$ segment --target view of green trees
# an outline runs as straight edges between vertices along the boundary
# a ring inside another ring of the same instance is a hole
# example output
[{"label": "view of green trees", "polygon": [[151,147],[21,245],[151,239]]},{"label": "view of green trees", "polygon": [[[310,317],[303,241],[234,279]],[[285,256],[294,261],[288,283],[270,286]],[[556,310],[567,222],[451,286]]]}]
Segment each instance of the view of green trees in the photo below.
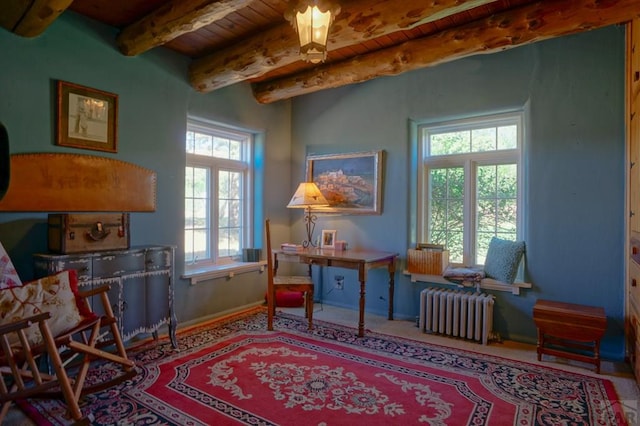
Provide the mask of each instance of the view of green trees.
[{"label": "view of green trees", "polygon": [[[234,139],[218,137],[188,130],[186,140],[186,152],[211,158],[211,167],[186,167],[185,184],[185,257],[187,262],[210,258],[211,252],[209,245],[209,241],[211,218],[211,199],[217,200],[217,231],[218,257],[224,257],[238,255],[241,251],[242,227],[242,193],[243,173],[238,171],[225,170],[223,166],[219,166],[215,159],[233,160],[240,161],[242,157],[242,142]],[[212,183],[210,175],[212,167],[217,170],[215,182]],[[217,193],[210,189],[211,184],[217,185]]]},{"label": "view of green trees", "polygon": [[[475,189],[475,204],[468,209],[474,216],[476,265],[484,263],[490,240],[494,236],[515,241],[517,234],[517,164],[492,164],[472,167],[476,177],[471,187]],[[428,239],[430,243],[443,244],[450,252],[450,261],[456,263],[463,263],[463,257],[465,201],[465,167],[451,167],[433,168],[429,169],[429,184]],[[430,152],[432,156],[451,156],[516,148],[517,142],[516,125],[468,130],[430,135]]]}]

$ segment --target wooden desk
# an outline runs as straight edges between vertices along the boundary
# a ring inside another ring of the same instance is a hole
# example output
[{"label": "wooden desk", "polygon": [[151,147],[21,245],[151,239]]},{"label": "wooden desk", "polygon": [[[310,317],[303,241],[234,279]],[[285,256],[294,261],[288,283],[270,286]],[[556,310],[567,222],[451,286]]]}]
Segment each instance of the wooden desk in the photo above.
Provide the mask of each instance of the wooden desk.
[{"label": "wooden desk", "polygon": [[372,268],[387,267],[389,274],[389,294],[388,319],[393,320],[393,307],[395,264],[398,253],[352,249],[342,251],[330,249],[307,248],[297,251],[273,250],[274,258],[274,273],[278,270],[278,260],[308,264],[310,269],[312,265],[338,267],[357,270],[360,284],[359,316],[358,333],[359,337],[364,337],[364,331],[365,292],[367,273]]},{"label": "wooden desk", "polygon": [[[605,333],[606,325],[606,315],[603,308],[545,300],[537,300],[533,309],[533,317],[538,330],[537,359],[541,360],[541,354],[548,354],[589,363],[596,365],[596,372],[600,373],[600,340]],[[568,351],[569,348],[583,350],[591,352],[592,356]]]}]

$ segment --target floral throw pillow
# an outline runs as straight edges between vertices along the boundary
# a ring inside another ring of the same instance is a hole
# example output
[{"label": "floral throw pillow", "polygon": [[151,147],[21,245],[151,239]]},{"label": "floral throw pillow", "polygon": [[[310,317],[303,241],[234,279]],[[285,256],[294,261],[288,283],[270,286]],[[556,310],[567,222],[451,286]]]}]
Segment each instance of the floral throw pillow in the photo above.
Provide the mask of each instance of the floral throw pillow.
[{"label": "floral throw pillow", "polygon": [[22,283],[12,263],[12,262],[2,244],[0,242],[0,290],[2,289],[20,286],[22,285]]},{"label": "floral throw pillow", "polygon": [[[77,292],[77,277],[74,271],[63,271],[56,274],[26,283],[22,286],[18,287],[7,288],[0,290],[0,325],[5,324],[48,311],[51,315],[48,324],[54,336],[58,335],[76,326],[83,320],[76,302],[75,292]],[[43,340],[37,323],[26,330],[27,339],[32,344],[40,344]],[[16,338],[12,343],[18,342]]]}]

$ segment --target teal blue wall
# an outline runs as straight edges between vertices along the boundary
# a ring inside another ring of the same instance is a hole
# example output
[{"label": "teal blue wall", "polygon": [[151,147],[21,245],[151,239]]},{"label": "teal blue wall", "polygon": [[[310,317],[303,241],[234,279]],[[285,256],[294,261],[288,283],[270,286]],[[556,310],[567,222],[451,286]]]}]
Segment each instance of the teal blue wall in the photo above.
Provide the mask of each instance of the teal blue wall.
[{"label": "teal blue wall", "polygon": [[[192,285],[178,277],[182,272],[184,169],[184,137],[188,115],[238,126],[258,134],[255,154],[258,166],[255,178],[257,215],[254,219],[257,247],[262,245],[262,221],[266,213],[273,217],[275,238],[288,240],[289,213],[284,207],[290,196],[290,102],[261,106],[254,100],[249,85],[238,85],[206,95],[193,91],[187,81],[188,60],[161,48],[133,58],[123,56],[114,45],[116,31],[66,11],[44,34],[34,39],[25,39],[0,29],[0,51],[3,55],[0,74],[0,120],[9,132],[11,153],[40,152],[61,152],[104,156],[130,162],[154,170],[158,177],[157,210],[152,213],[131,213],[131,245],[156,244],[177,245],[175,299],[178,321],[183,322],[219,313],[263,300],[266,283],[265,274],[251,273],[238,275],[232,279],[220,279]],[[118,154],[55,146],[55,80],[63,80],[119,94]],[[48,213],[0,213],[0,240],[9,252],[23,280],[33,278],[32,254],[47,250],[46,222]],[[279,183],[273,194],[265,198],[264,184],[266,180]]]},{"label": "teal blue wall", "polygon": [[[187,115],[230,124],[255,131],[258,136],[255,207],[256,248],[262,246],[262,220],[271,217],[275,242],[303,239],[302,212],[284,208],[298,182],[304,180],[306,154],[385,150],[386,157],[382,216],[322,216],[317,229],[338,229],[338,236],[354,246],[370,246],[401,253],[402,259],[413,238],[409,229],[412,203],[410,167],[413,154],[409,138],[411,120],[442,120],[513,109],[527,110],[526,171],[526,209],[527,277],[535,287],[518,296],[497,292],[497,328],[503,336],[523,341],[536,341],[530,310],[538,297],[604,306],[610,319],[602,355],[619,359],[623,357],[624,263],[624,28],[614,27],[531,45],[492,55],[478,56],[435,67],[319,93],[265,106],[255,103],[248,85],[239,84],[206,95],[193,91],[186,80],[188,60],[161,48],[130,59],[121,55],[115,46],[116,31],[67,12],[37,39],[23,39],[0,29],[0,50],[3,55],[0,77],[0,120],[9,130],[12,152],[70,152],[111,157],[152,169],[158,173],[158,201],[156,213],[132,213],[132,244],[162,244],[178,245],[178,276],[181,272],[182,248],[184,165],[183,142]],[[55,81],[59,79],[119,94],[120,105],[118,154],[57,147],[54,142]],[[264,294],[265,276],[253,273],[192,285],[179,278],[176,283],[176,311],[182,323],[260,301]],[[46,251],[46,213],[0,213],[0,240],[7,247],[23,279],[32,278],[32,253]],[[396,274],[396,318],[411,319],[417,315],[418,295],[424,284],[413,284],[402,273]],[[346,279],[345,291],[328,293],[330,280],[337,271],[317,271],[326,303],[356,308],[358,293],[355,275],[341,270]],[[387,285],[384,270],[373,270],[367,288],[367,312],[386,314]]]},{"label": "teal blue wall", "polygon": [[[333,229],[353,247],[375,247],[404,254],[415,238],[408,229],[414,205],[410,167],[415,154],[410,142],[411,121],[438,121],[510,110],[526,111],[525,172],[525,205],[527,256],[527,280],[533,283],[533,289],[516,296],[509,293],[493,292],[497,297],[496,326],[503,337],[534,343],[536,339],[535,328],[531,317],[533,304],[539,297],[604,307],[610,320],[602,351],[608,356],[622,358],[624,349],[624,165],[624,27],[611,27],[592,32],[543,42],[492,55],[478,56],[426,69],[293,99],[292,127],[294,180],[303,180],[305,155],[376,150],[387,152],[384,185],[384,210],[381,216],[326,216],[319,219],[318,229]],[[418,294],[426,285],[412,283],[404,274],[397,274],[395,310],[398,318],[414,318],[418,312]],[[358,298],[357,276],[347,273],[345,291],[332,290],[334,275],[344,271],[325,271],[323,275],[324,302],[356,308]],[[381,270],[367,286],[367,310],[385,315],[386,310],[386,278]],[[301,232],[303,224],[297,216],[292,232]]]}]

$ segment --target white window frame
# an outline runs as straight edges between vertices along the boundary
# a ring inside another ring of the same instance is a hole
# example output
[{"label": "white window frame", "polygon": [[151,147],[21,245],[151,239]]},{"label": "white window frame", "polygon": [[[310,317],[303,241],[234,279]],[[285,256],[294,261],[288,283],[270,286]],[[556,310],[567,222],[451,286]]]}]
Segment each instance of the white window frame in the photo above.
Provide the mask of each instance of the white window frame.
[{"label": "white window frame", "polygon": [[253,242],[253,229],[251,225],[253,220],[252,188],[254,135],[252,132],[223,125],[216,123],[189,118],[187,122],[187,132],[192,131],[199,133],[242,141],[244,145],[241,160],[234,160],[190,153],[186,153],[186,161],[185,168],[190,167],[209,168],[209,197],[210,201],[209,210],[210,221],[209,226],[210,232],[208,236],[211,257],[196,262],[188,261],[185,254],[185,271],[184,278],[191,278],[192,284],[206,279],[232,275],[234,270],[242,269],[242,254],[220,257],[218,251],[218,203],[217,179],[219,171],[229,171],[242,173],[242,201],[242,226],[241,249],[251,247]]},{"label": "white window frame", "polygon": [[[517,236],[519,240],[523,239],[524,210],[523,195],[524,182],[523,157],[524,114],[520,111],[508,113],[476,117],[439,123],[418,123],[418,156],[419,160],[417,190],[417,242],[427,242],[428,234],[428,224],[429,198],[426,190],[429,186],[429,168],[456,167],[463,167],[465,174],[465,187],[463,233],[463,266],[482,266],[473,261],[476,257],[475,249],[476,231],[476,180],[475,172],[479,166],[517,163]],[[510,124],[517,124],[517,146],[513,149],[446,155],[430,156],[429,149],[429,135],[433,133],[441,133],[489,127],[503,126]]]}]

